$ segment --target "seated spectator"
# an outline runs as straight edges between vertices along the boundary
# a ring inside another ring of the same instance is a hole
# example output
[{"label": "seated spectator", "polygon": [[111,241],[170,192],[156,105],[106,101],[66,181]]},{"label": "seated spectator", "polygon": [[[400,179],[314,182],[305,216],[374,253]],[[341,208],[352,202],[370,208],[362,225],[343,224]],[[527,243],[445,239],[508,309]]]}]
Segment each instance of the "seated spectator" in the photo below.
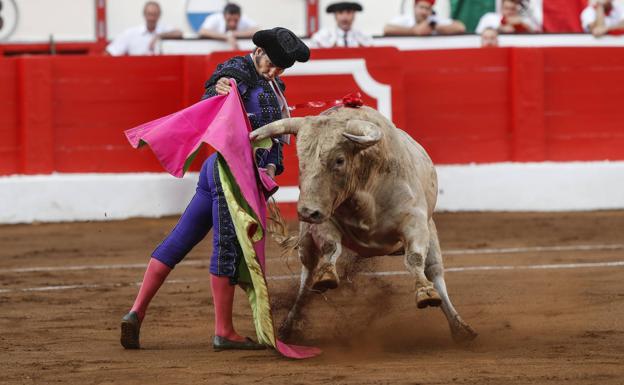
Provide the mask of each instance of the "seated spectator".
[{"label": "seated spectator", "polygon": [[216,13],[209,16],[205,19],[199,30],[199,37],[222,40],[228,43],[234,51],[238,49],[237,38],[250,38],[259,30],[257,23],[243,15],[239,5],[232,3],[228,3],[224,8],[223,13]]},{"label": "seated spectator", "polygon": [[384,35],[392,36],[393,35],[410,35],[425,36],[435,34],[441,34],[445,35],[452,34],[460,34],[465,32],[465,25],[460,21],[453,20],[446,18],[438,17],[432,9],[436,0],[415,0],[414,5],[414,12],[394,18],[391,22],[384,27]]},{"label": "seated spectator", "polygon": [[501,14],[495,13],[487,13],[481,17],[476,29],[476,33],[481,34],[488,28],[493,29],[501,33],[531,33],[536,32],[537,28],[536,27],[529,18],[525,17],[521,14],[521,2],[517,0],[503,0],[501,7]]},{"label": "seated spectator", "polygon": [[594,5],[590,5],[581,13],[581,20],[582,26],[585,31],[590,32],[597,37],[603,36],[611,31],[624,29],[624,6],[617,4],[612,0],[597,0]]},{"label": "seated spectator", "polygon": [[159,21],[161,14],[161,9],[159,4],[154,1],[147,1],[144,6],[143,13],[146,23],[126,30],[116,37],[106,48],[106,52],[112,56],[131,55],[156,55],[157,41],[162,38],[182,38],[182,32],[178,29],[162,25]]},{"label": "seated spectator", "polygon": [[496,29],[490,28],[486,28],[481,34],[481,46],[484,48],[493,47],[497,47],[499,46],[498,39],[498,32]]},{"label": "seated spectator", "polygon": [[358,47],[362,46],[366,47],[372,45],[372,37],[356,29],[352,28],[355,18],[355,13],[364,10],[360,4],[353,2],[338,2],[327,6],[326,13],[333,13],[336,21],[336,26],[321,29],[312,36],[311,43],[313,47],[329,48],[334,47]]}]

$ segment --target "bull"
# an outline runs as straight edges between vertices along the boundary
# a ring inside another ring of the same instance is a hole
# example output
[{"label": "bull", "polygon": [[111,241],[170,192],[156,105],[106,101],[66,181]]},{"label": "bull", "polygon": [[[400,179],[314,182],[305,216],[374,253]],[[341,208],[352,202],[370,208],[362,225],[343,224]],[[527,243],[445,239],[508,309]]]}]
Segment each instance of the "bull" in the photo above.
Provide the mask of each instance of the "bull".
[{"label": "bull", "polygon": [[281,338],[287,338],[295,321],[300,315],[306,296],[313,291],[323,291],[336,288],[339,284],[336,264],[341,255],[351,252],[360,258],[404,253],[404,263],[414,280],[415,301],[418,308],[441,307],[448,322],[453,339],[459,342],[470,341],[478,335],[459,315],[450,300],[444,278],[443,261],[436,228],[432,215],[436,204],[438,188],[436,171],[430,158],[422,146],[374,109],[367,107],[357,108],[335,107],[317,116],[284,119],[271,123],[252,132],[249,138],[256,140],[290,134],[297,135],[297,152],[299,160],[299,181],[300,195],[297,208],[300,221],[298,253],[302,266],[298,296],[279,330]]}]

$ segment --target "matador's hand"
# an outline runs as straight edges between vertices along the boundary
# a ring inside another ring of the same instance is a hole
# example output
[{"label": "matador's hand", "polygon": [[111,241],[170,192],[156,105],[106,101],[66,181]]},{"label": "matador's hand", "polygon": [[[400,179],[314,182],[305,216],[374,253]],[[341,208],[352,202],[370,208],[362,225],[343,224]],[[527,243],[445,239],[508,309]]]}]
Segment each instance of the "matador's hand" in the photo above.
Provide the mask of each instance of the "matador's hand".
[{"label": "matador's hand", "polygon": [[215,89],[218,95],[228,95],[231,89],[230,80],[231,79],[223,77],[218,80],[215,86]]},{"label": "matador's hand", "polygon": [[266,173],[270,178],[274,180],[275,179],[276,167],[276,166],[272,164],[268,164],[266,168]]}]

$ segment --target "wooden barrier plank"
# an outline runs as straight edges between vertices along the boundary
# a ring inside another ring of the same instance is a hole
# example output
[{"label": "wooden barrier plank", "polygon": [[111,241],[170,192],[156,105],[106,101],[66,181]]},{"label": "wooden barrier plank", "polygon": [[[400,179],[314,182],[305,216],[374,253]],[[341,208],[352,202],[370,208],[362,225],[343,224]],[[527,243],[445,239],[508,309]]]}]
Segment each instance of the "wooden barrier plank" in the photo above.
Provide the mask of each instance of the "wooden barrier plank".
[{"label": "wooden barrier plank", "polygon": [[87,58],[63,57],[54,59],[54,75],[53,79],[55,100],[54,107],[55,154],[57,159],[57,170],[61,172],[125,172],[137,170],[157,172],[163,170],[149,151],[135,151],[128,144],[122,131],[184,108],[183,89],[183,57],[121,57]]},{"label": "wooden barrier plank", "polygon": [[509,57],[505,49],[482,50],[463,50],[443,51],[415,51],[401,52],[406,73],[405,82],[405,92],[408,127],[408,132],[426,148],[435,163],[440,164],[501,162],[510,160],[509,137]]},{"label": "wooden barrier plank", "polygon": [[[620,105],[624,95],[624,48],[520,48],[402,51],[392,48],[359,49],[313,50],[313,60],[364,59],[368,78],[391,87],[393,121],[424,145],[436,164],[484,163],[518,161],[624,160],[624,110]],[[83,172],[158,172],[162,169],[149,150],[135,151],[125,141],[123,130],[181,109],[199,100],[203,91],[203,84],[217,64],[238,53],[224,52],[206,56],[126,57],[29,57],[0,59],[0,96],[6,101],[0,105],[0,175],[20,173]],[[334,99],[360,89],[352,74],[320,75],[285,76],[289,103]],[[295,146],[291,145],[285,151],[289,167],[280,181],[288,185],[296,185]],[[296,111],[296,115],[317,114],[321,109]],[[367,105],[376,106],[377,99],[364,94]]]},{"label": "wooden barrier plank", "polygon": [[544,111],[547,141],[548,159],[557,161],[576,160],[613,160],[624,159],[624,110],[622,103],[624,96],[624,57],[624,50],[615,48],[552,48],[544,51],[545,89]]},{"label": "wooden barrier plank", "polygon": [[16,61],[0,60],[0,175],[14,174],[19,172],[19,152],[21,148],[19,140],[18,113],[18,99],[17,68]]},{"label": "wooden barrier plank", "polygon": [[47,174],[55,171],[54,146],[52,99],[51,60],[45,57],[30,58],[19,58],[17,62],[20,93],[18,105],[19,106],[21,150],[20,162],[20,172],[24,174]]},{"label": "wooden barrier plank", "polygon": [[544,117],[544,65],[543,50],[536,48],[513,48],[509,51],[511,56],[510,87],[510,108],[512,160],[518,162],[541,161],[545,160],[546,152]]}]

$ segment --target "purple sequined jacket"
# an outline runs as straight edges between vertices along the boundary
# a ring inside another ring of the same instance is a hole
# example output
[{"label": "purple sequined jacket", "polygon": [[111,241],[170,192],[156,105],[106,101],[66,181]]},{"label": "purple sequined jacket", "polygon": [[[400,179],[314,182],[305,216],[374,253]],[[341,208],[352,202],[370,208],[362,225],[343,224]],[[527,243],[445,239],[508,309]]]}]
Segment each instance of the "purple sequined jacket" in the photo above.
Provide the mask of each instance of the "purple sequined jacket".
[{"label": "purple sequined jacket", "polygon": [[[238,56],[218,65],[216,70],[205,84],[205,92],[202,99],[217,95],[215,88],[216,83],[221,77],[234,78],[237,82],[239,92],[241,96],[253,130],[282,118],[279,102],[269,82],[257,73],[250,54],[242,57]],[[257,159],[259,167],[265,167],[269,164],[275,164],[277,176],[284,171],[283,162],[282,143],[275,140],[273,146],[269,151],[261,150],[257,151]],[[286,87],[278,76],[275,81],[283,92]]]}]

